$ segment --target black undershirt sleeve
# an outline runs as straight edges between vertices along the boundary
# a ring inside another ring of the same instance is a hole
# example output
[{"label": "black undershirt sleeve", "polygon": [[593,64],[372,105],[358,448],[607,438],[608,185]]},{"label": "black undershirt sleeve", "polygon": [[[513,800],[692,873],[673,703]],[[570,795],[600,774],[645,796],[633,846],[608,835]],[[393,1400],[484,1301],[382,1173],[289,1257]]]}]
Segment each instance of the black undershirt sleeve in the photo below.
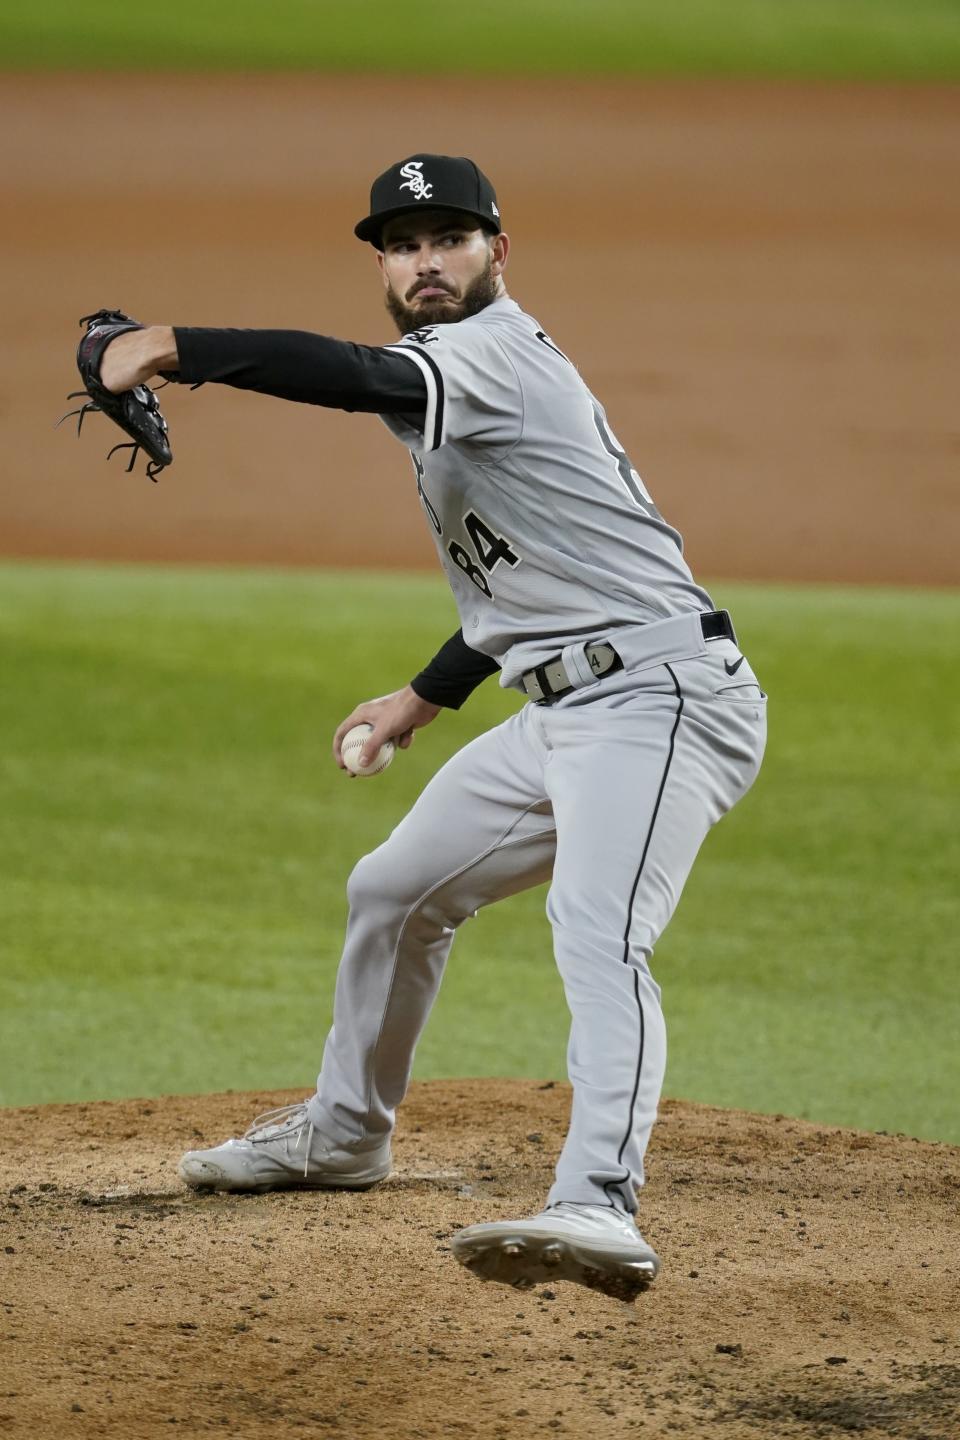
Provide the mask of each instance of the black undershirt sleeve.
[{"label": "black undershirt sleeve", "polygon": [[418,366],[400,351],[361,345],[309,332],[286,330],[221,329],[174,327],[180,367],[173,377],[185,384],[213,382],[273,395],[283,399],[352,411],[402,415],[421,425],[426,415],[427,385]]},{"label": "black undershirt sleeve", "polygon": [[458,710],[477,686],[500,668],[496,661],[468,646],[463,637],[462,630],[450,637],[424,669],[410,682],[413,690],[420,698],[437,705]]}]

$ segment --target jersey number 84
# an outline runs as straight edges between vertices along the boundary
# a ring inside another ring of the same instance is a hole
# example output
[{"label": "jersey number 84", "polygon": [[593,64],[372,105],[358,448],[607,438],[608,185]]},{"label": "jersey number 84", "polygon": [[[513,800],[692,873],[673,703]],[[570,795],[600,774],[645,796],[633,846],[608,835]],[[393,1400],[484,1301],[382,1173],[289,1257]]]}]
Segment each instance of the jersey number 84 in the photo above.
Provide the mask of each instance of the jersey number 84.
[{"label": "jersey number 84", "polygon": [[[487,576],[500,564],[504,563],[514,569],[520,562],[520,557],[505,537],[497,535],[477,513],[471,510],[463,516],[464,529],[471,542],[474,554],[458,540],[450,540],[445,548],[452,561],[489,599],[493,599],[493,593]],[[411,451],[416,474],[418,494],[437,536],[443,538],[442,522],[423,488],[423,465],[419,456]]]}]

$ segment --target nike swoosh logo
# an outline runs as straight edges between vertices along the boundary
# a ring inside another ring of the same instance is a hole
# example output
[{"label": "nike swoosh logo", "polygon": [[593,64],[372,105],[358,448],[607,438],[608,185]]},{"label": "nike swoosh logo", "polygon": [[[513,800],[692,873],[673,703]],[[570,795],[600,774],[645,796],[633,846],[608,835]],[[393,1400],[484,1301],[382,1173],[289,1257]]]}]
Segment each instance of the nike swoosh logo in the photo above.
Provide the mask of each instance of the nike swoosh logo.
[{"label": "nike swoosh logo", "polygon": [[728,661],[724,660],[724,666],[727,674],[730,676],[734,675],[743,663],[745,657],[742,655],[732,664]]}]

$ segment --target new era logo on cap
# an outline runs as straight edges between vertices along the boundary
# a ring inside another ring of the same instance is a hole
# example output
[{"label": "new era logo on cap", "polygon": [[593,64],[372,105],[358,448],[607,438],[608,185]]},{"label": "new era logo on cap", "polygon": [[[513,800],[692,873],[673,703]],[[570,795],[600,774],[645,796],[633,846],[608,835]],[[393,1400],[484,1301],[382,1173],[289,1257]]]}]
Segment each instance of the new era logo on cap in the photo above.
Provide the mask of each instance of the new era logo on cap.
[{"label": "new era logo on cap", "polygon": [[355,235],[381,249],[382,226],[391,218],[419,208],[450,210],[475,216],[483,227],[496,234],[501,229],[500,214],[493,186],[476,164],[468,158],[426,154],[418,154],[396,163],[376,179],[371,187],[370,214],[355,227]]}]

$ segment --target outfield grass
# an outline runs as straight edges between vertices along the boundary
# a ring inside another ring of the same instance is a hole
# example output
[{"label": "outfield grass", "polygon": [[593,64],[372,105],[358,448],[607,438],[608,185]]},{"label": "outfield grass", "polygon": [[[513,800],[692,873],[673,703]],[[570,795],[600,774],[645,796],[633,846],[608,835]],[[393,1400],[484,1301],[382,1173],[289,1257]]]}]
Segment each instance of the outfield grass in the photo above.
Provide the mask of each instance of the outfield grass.
[{"label": "outfield grass", "polygon": [[361,9],[313,0],[231,0],[231,4],[169,0],[144,23],[143,13],[123,0],[92,0],[81,6],[62,0],[48,0],[41,6],[7,6],[0,19],[0,64],[8,68],[235,69],[306,69],[408,73],[608,74],[916,79],[952,79],[960,75],[960,9],[954,0],[686,0],[680,5],[657,0],[487,0],[480,8],[427,0],[412,11],[386,0],[366,0]]},{"label": "outfield grass", "polygon": [[[329,734],[357,700],[404,682],[456,622],[441,578],[9,564],[0,566],[2,793],[0,816],[0,1104],[312,1083],[326,1026],[344,916],[344,883],[353,860],[380,841],[447,753],[519,703],[488,681],[459,715],[447,713],[379,780],[349,782],[328,759]],[[718,585],[714,594],[734,610],[744,644],[772,697],[769,757],[754,792],[711,836],[655,961],[672,1030],[667,1093],[960,1142],[957,978],[960,595],[899,591]],[[419,1077],[488,1074],[561,1077],[567,1024],[539,890],[495,907],[464,927],[417,1063]]]}]

